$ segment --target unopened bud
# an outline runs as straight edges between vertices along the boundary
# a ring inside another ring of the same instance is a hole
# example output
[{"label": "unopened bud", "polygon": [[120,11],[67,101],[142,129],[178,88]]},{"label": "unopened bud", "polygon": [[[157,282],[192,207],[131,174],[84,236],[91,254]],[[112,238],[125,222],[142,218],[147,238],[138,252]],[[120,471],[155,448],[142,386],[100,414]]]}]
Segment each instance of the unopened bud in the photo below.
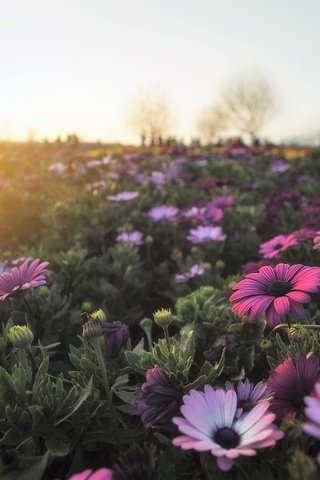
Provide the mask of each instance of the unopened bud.
[{"label": "unopened bud", "polygon": [[7,338],[10,340],[14,347],[21,349],[27,349],[32,343],[34,336],[32,332],[28,326],[22,325],[18,325],[10,328],[7,334]]},{"label": "unopened bud", "polygon": [[304,452],[301,450],[296,450],[293,454],[290,462],[287,467],[290,475],[290,479],[295,480],[310,480],[313,475],[315,474],[316,470],[316,466],[312,459]]},{"label": "unopened bud", "polygon": [[85,340],[89,341],[94,339],[98,337],[102,337],[103,333],[101,325],[101,321],[99,319],[95,319],[88,314],[84,313],[86,314],[82,314],[82,316],[86,316],[87,320],[84,324],[82,328],[82,335]]},{"label": "unopened bud", "polygon": [[171,310],[172,309],[166,309],[162,308],[161,310],[157,310],[153,315],[154,317],[154,321],[159,327],[166,328],[171,324],[173,320],[173,316]]},{"label": "unopened bud", "polygon": [[106,316],[102,309],[99,309],[90,314],[93,319],[99,319],[101,321],[106,321]]}]

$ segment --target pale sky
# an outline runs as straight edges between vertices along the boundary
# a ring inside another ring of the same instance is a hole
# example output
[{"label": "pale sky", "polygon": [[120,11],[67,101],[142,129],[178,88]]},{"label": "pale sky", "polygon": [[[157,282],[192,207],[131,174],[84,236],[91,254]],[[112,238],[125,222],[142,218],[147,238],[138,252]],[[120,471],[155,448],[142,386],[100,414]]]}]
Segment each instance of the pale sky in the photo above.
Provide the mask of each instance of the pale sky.
[{"label": "pale sky", "polygon": [[29,128],[36,129],[38,139],[75,132],[85,139],[112,141],[131,141],[136,138],[129,130],[126,113],[132,100],[142,88],[157,87],[166,92],[172,103],[175,114],[177,136],[187,139],[194,134],[196,118],[201,110],[218,98],[220,88],[242,70],[255,69],[266,75],[275,87],[279,100],[279,115],[264,131],[271,139],[278,140],[295,135],[311,135],[320,133],[320,26],[320,0],[86,0],[0,0],[0,138],[6,137],[25,139]]}]

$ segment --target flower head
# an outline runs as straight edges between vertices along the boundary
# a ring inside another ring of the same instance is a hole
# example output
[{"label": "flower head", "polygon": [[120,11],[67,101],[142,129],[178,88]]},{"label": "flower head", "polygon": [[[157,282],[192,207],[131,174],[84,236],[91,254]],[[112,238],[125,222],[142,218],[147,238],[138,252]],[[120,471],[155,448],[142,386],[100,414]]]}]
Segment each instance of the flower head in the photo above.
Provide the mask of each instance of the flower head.
[{"label": "flower head", "polygon": [[183,435],[179,436],[173,440],[173,444],[187,450],[192,449],[199,451],[210,451],[212,455],[216,456],[218,465],[221,470],[227,471],[232,467],[234,460],[241,455],[252,456],[256,454],[256,449],[268,447],[274,445],[278,439],[283,438],[283,433],[272,423],[276,415],[267,412],[269,407],[269,402],[265,401],[260,403],[247,413],[243,413],[238,419],[236,415],[238,398],[234,390],[225,391],[221,389],[214,390],[210,385],[205,385],[204,393],[193,390],[183,397],[184,405],[180,408],[183,417],[174,417],[173,421]]},{"label": "flower head", "polygon": [[143,244],[142,236],[143,236],[141,232],[137,231],[132,231],[134,232],[124,232],[120,234],[116,237],[116,241],[119,243],[130,243],[131,245],[138,246]]},{"label": "flower head", "polygon": [[87,469],[80,473],[73,475],[68,479],[70,480],[114,480],[113,474],[112,470],[106,468],[102,468],[95,471],[91,469]]},{"label": "flower head", "polygon": [[37,287],[46,284],[46,280],[45,275],[48,262],[44,262],[40,263],[40,259],[31,260],[27,259],[19,267],[14,267],[9,271],[3,272],[0,276],[0,300],[4,300],[9,296],[28,289],[32,287]]},{"label": "flower head", "polygon": [[259,252],[263,258],[276,258],[280,256],[280,254],[289,248],[298,245],[298,240],[295,234],[291,234],[287,235],[279,235],[266,242],[262,243],[260,246]]},{"label": "flower head", "polygon": [[294,416],[301,411],[303,404],[303,398],[311,393],[319,375],[319,359],[314,356],[306,358],[303,354],[299,353],[295,361],[289,358],[275,368],[270,374],[268,381],[268,388],[274,398],[271,401],[271,409],[277,416],[280,420],[284,415],[289,414]]},{"label": "flower head", "polygon": [[106,354],[108,359],[112,359],[116,358],[119,354],[122,347],[124,347],[127,343],[130,335],[128,326],[119,321],[110,323],[108,322],[101,322],[101,326],[105,341],[106,350]]},{"label": "flower head", "polygon": [[307,433],[320,440],[320,383],[316,383],[314,386],[314,390],[312,396],[308,396],[304,397],[304,403],[306,404],[306,408],[304,410],[305,415],[309,421],[303,424],[303,430]]},{"label": "flower head", "polygon": [[203,265],[199,264],[194,264],[189,270],[181,274],[176,274],[174,278],[175,283],[182,283],[186,282],[194,277],[203,275],[204,271]]},{"label": "flower head", "polygon": [[140,415],[145,428],[149,428],[156,423],[166,420],[171,419],[172,416],[177,413],[182,396],[182,391],[171,384],[162,371],[158,367],[147,370],[146,375],[146,381],[142,386],[142,396],[134,401],[134,405],[137,411]]},{"label": "flower head", "polygon": [[295,318],[302,318],[304,315],[304,310],[301,304],[310,302],[310,292],[318,292],[320,284],[320,268],[305,266],[300,264],[292,265],[281,263],[274,267],[270,266],[265,266],[260,268],[258,273],[250,273],[233,287],[234,292],[229,299],[233,304],[231,310],[237,311],[239,316],[243,316],[248,314],[248,321],[253,324],[260,315],[265,313],[267,324],[272,327],[280,323],[281,316],[290,314]]},{"label": "flower head", "polygon": [[153,220],[153,221],[170,220],[174,220],[177,216],[179,212],[178,208],[171,206],[156,206],[158,207],[153,207],[149,212],[148,214],[149,218]]},{"label": "flower head", "polygon": [[317,231],[317,235],[313,240],[314,244],[313,249],[318,249],[319,251],[320,247],[320,230],[318,233]]},{"label": "flower head", "polygon": [[206,243],[214,241],[218,241],[218,242],[226,240],[226,236],[223,232],[221,226],[200,226],[195,229],[190,229],[189,234],[187,238],[191,243],[195,244]]},{"label": "flower head", "polygon": [[263,382],[262,381],[255,385],[246,378],[244,382],[240,380],[235,386],[231,381],[226,381],[225,387],[226,391],[233,390],[237,393],[238,405],[237,416],[241,415],[242,412],[247,410],[250,405],[252,406],[260,401],[265,400],[270,396],[267,387],[267,383]]},{"label": "flower head", "polygon": [[126,192],[122,192],[115,195],[108,195],[106,198],[110,201],[118,203],[126,202],[131,201],[135,199],[139,196],[139,192],[131,191],[124,191]]}]

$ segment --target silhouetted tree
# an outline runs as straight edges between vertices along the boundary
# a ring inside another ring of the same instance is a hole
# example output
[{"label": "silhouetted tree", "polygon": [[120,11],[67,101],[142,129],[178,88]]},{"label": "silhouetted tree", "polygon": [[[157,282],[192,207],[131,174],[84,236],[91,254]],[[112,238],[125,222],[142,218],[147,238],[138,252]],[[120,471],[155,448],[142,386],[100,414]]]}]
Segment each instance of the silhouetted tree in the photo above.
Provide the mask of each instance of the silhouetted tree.
[{"label": "silhouetted tree", "polygon": [[226,120],[226,116],[220,107],[216,106],[212,106],[204,109],[199,116],[197,123],[197,130],[201,138],[204,142],[211,143],[217,141],[222,132],[225,130],[227,125]]}]

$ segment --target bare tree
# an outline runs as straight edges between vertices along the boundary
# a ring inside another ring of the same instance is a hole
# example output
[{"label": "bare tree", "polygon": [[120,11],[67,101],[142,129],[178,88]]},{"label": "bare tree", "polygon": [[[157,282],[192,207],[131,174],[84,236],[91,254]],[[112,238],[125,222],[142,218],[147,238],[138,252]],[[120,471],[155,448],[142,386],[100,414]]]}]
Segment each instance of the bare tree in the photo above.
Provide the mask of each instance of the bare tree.
[{"label": "bare tree", "polygon": [[276,102],[275,95],[272,87],[268,80],[258,73],[246,73],[239,76],[226,87],[222,92],[222,108],[225,115],[231,128],[235,128],[241,132],[249,134],[252,142],[257,139],[258,135],[265,124],[276,112],[275,106]]},{"label": "bare tree", "polygon": [[222,132],[225,130],[227,125],[226,120],[226,116],[222,109],[218,106],[212,106],[204,109],[200,114],[197,123],[197,130],[200,136],[205,142],[209,143],[217,141]]},{"label": "bare tree", "polygon": [[140,94],[135,100],[131,106],[129,113],[129,123],[133,131],[135,131],[140,136],[142,144],[146,142],[150,144],[161,143],[165,136],[169,133],[172,123],[172,114],[167,96],[162,91],[148,91]]}]

